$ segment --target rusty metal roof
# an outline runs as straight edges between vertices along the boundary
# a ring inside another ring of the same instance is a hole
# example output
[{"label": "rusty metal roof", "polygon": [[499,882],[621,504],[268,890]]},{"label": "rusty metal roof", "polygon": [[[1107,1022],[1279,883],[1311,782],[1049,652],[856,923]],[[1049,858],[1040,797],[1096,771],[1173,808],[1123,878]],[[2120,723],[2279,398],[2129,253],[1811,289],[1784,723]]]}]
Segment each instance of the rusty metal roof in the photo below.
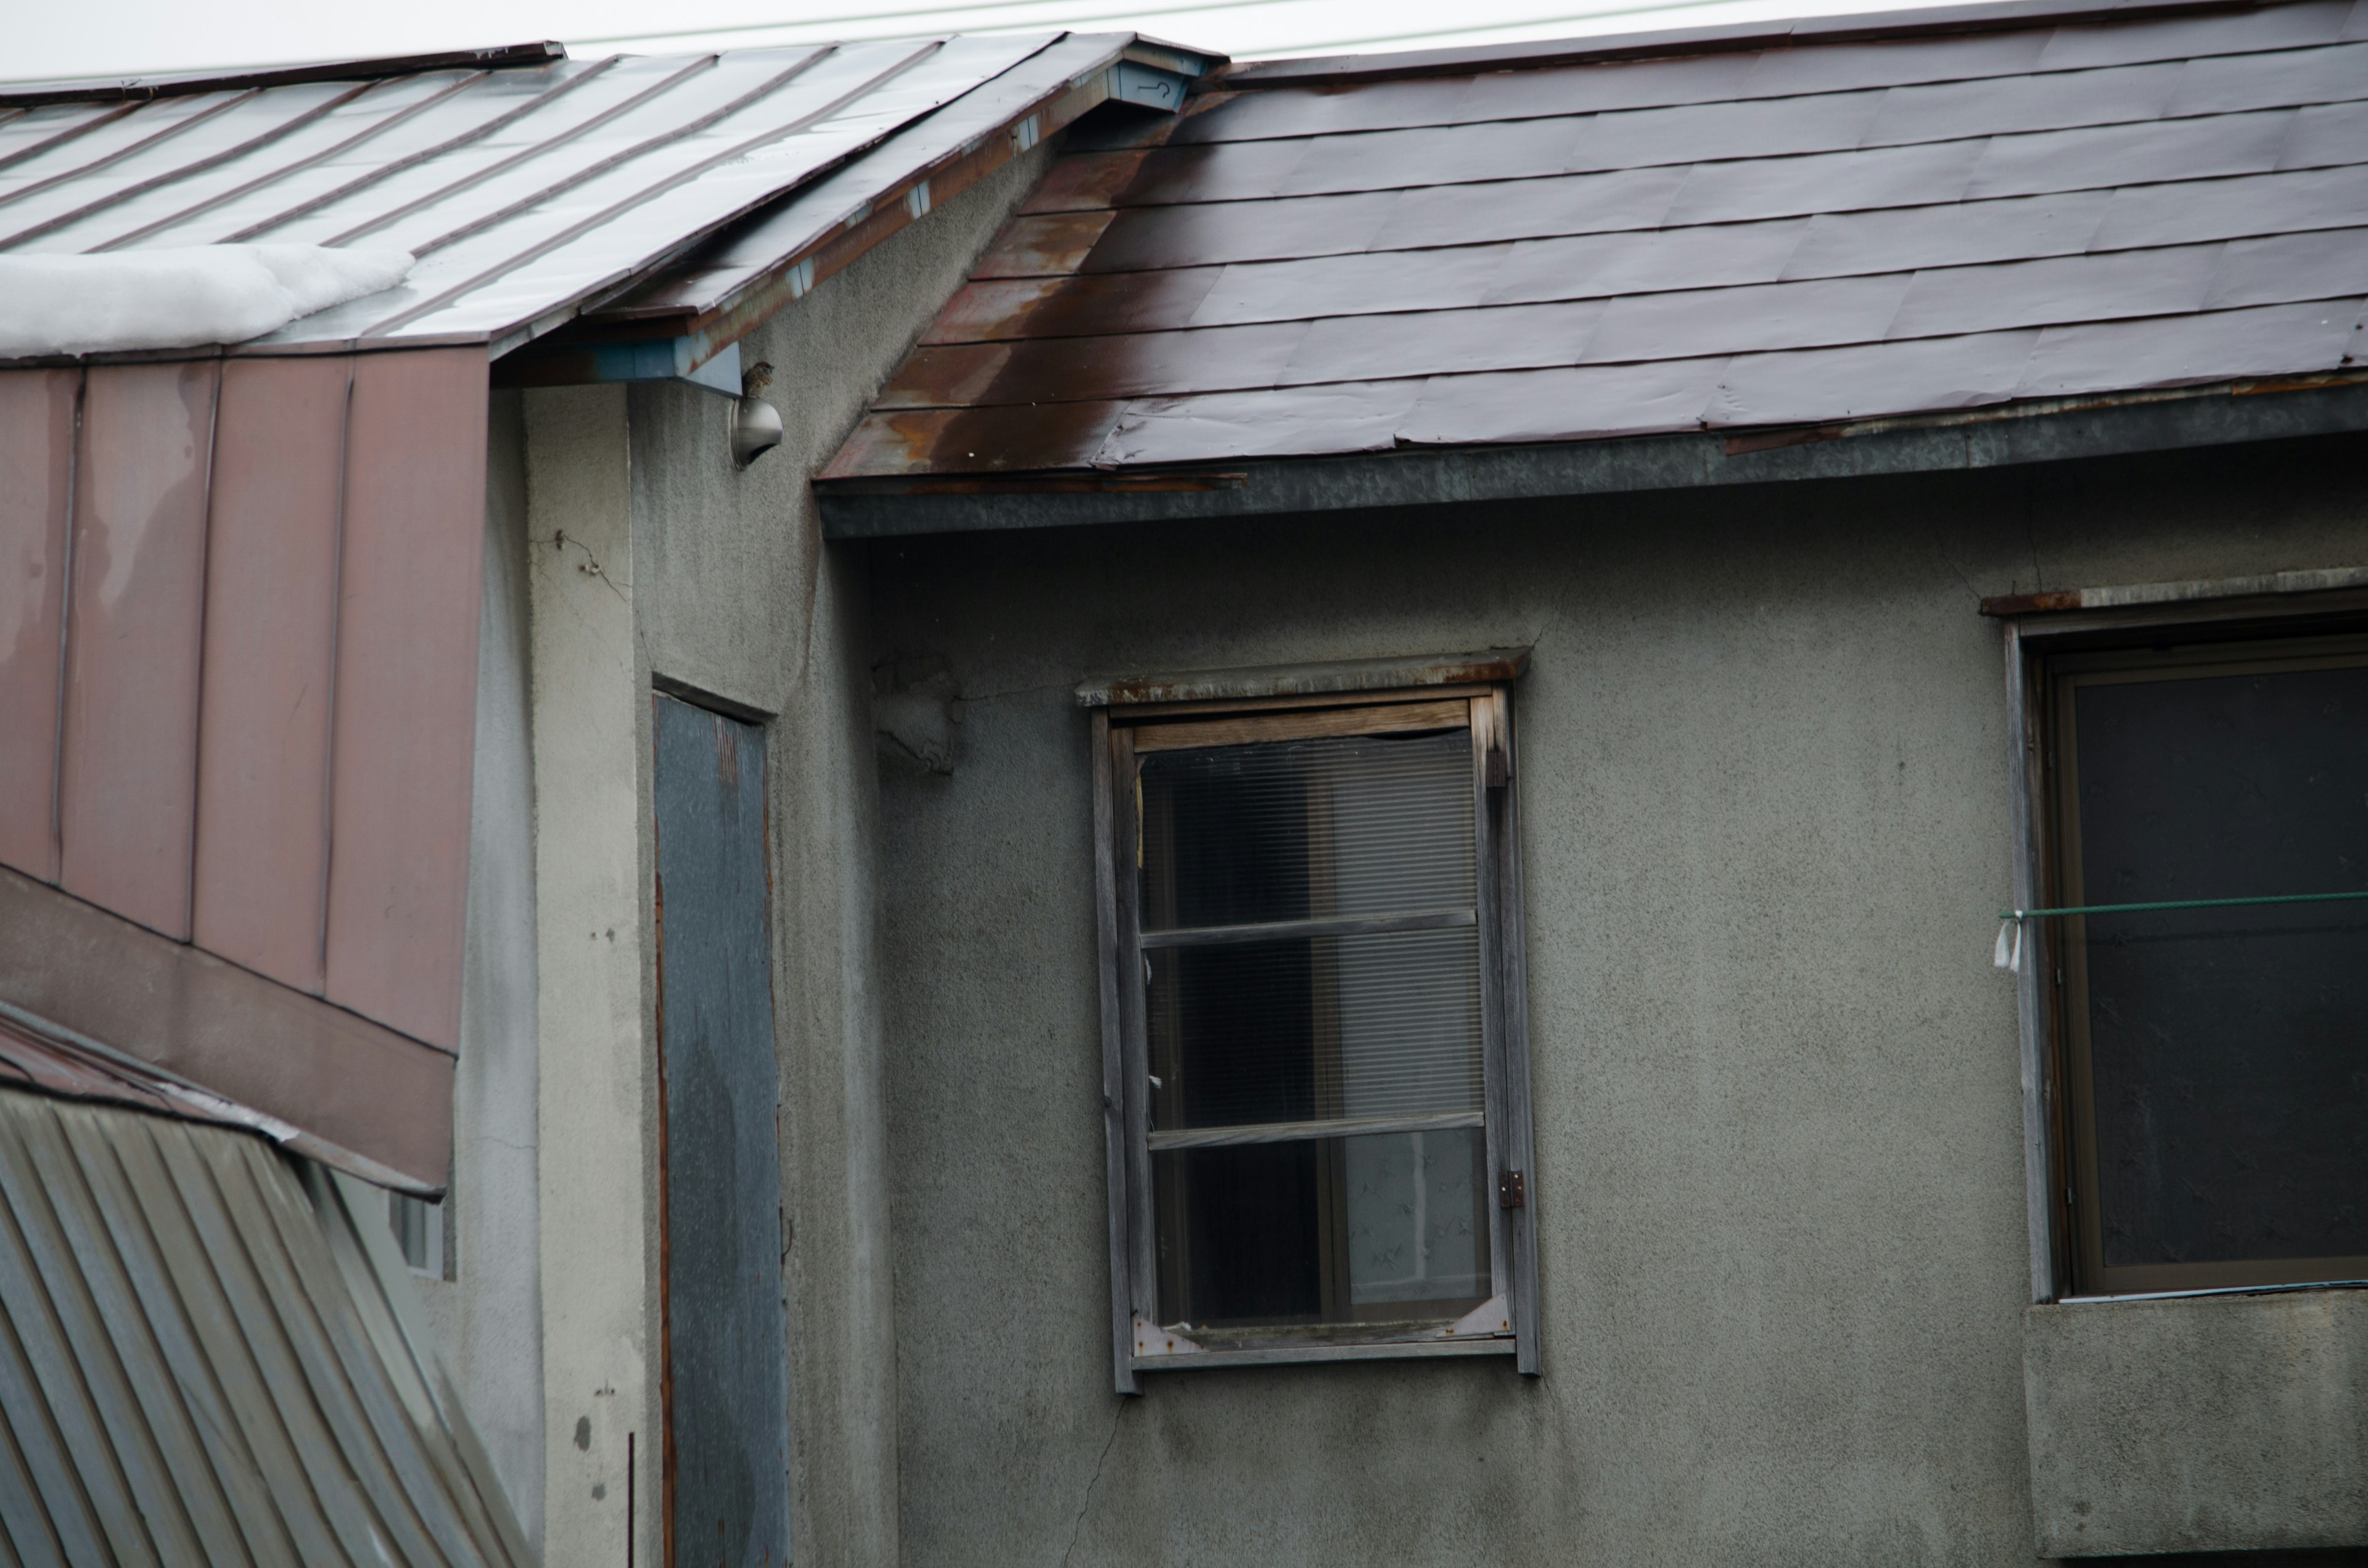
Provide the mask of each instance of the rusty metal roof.
[{"label": "rusty metal roof", "polygon": [[2340,369],[2368,358],[2368,0],[2307,0],[2257,8],[2191,5],[2129,19],[2020,5],[1784,29],[1235,67],[1136,140],[1075,141],[897,372],[823,477],[854,490],[915,476],[1165,468],[1257,459],[1808,425]]},{"label": "rusty metal roof", "polygon": [[[745,331],[752,290],[767,309],[811,285],[817,256],[876,241],[888,226],[865,222],[883,202],[928,210],[931,176],[976,177],[983,142],[1008,156],[1106,97],[1170,94],[1217,59],[1137,45],[1133,34],[1051,33],[572,60],[552,44],[455,58],[21,92],[0,96],[0,253],[85,253],[237,242],[362,244],[412,251],[419,262],[404,286],[299,320],[243,351],[485,343],[498,355],[695,261],[650,316],[735,316]],[[720,261],[693,257],[701,242],[734,241]]]},{"label": "rusty metal roof", "polygon": [[419,1322],[374,1192],[288,1157],[246,1132],[0,1087],[0,1559],[27,1562],[346,1564],[524,1568],[534,1560],[450,1379]]}]

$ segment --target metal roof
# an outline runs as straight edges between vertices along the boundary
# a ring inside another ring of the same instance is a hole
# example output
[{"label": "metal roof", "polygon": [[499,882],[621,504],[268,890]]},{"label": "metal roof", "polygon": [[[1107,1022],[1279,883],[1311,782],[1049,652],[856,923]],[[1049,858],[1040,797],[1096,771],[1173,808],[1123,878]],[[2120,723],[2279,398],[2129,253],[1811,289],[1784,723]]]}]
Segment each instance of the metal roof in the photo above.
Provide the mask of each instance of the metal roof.
[{"label": "metal roof", "polygon": [[1182,80],[1215,59],[1136,46],[1133,34],[954,38],[573,61],[550,45],[494,52],[489,62],[409,62],[87,88],[38,89],[0,100],[0,253],[77,253],[240,242],[365,244],[412,251],[419,262],[404,286],[304,318],[240,351],[485,342],[497,355],[650,280],[741,219],[755,221],[722,265],[707,265],[655,314],[727,312],[771,271],[791,273],[872,214],[998,135],[1030,144],[1055,126],[1030,120],[1056,106],[1071,117],[1107,97],[1180,97]]},{"label": "metal roof", "polygon": [[279,1154],[248,1132],[0,1089],[0,1557],[21,1562],[344,1564],[525,1568],[532,1560],[490,1465],[416,1312],[373,1192]]},{"label": "metal roof", "polygon": [[1075,470],[1141,470],[1256,459],[1817,424],[2341,369],[2368,358],[2368,0],[2309,0],[2256,9],[2195,6],[2135,18],[2046,16],[2030,4],[1748,33],[1234,67],[1167,121],[1131,140],[1075,141],[875,402],[824,481]]}]

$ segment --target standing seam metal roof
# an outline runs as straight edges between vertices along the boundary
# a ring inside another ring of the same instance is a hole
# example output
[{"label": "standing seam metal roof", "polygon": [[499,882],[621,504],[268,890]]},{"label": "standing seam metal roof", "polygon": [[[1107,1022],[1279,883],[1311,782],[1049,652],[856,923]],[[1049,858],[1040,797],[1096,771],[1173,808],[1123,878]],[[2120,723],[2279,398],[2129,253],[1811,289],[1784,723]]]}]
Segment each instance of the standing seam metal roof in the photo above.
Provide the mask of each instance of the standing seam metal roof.
[{"label": "standing seam metal roof", "polygon": [[[1016,129],[1028,143],[1053,127],[1015,124],[1141,51],[1132,34],[1047,34],[733,51],[716,54],[457,65],[339,79],[175,84],[170,95],[119,102],[75,97],[0,108],[0,253],[80,253],[245,242],[364,244],[409,250],[419,262],[404,286],[312,315],[241,348],[245,351],[485,342],[499,354],[650,280],[700,243],[795,192],[831,198],[795,203],[797,222],[760,225],[759,249],[691,305],[722,307],[727,284],[814,250],[913,180],[999,131]],[[1153,51],[1190,74],[1213,59]]]},{"label": "standing seam metal roof", "polygon": [[0,1088],[0,1558],[25,1563],[400,1564],[419,1568],[526,1568],[533,1560],[453,1388],[413,1315],[406,1282],[370,1190],[275,1153],[250,1133]]},{"label": "standing seam metal roof", "polygon": [[1173,121],[1130,142],[1074,142],[874,403],[824,479],[1164,466],[1265,457],[1807,424],[2247,378],[2336,372],[2368,357],[2368,0],[2307,0],[2258,10],[1820,42],[1543,67],[1397,76],[1391,57],[1236,68]]}]

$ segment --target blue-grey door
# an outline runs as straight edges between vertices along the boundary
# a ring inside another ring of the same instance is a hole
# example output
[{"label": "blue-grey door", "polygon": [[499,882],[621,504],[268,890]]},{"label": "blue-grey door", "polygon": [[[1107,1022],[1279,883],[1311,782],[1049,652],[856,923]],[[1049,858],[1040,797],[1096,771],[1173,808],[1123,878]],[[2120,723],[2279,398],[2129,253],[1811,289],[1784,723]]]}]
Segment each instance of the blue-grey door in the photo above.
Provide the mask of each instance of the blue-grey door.
[{"label": "blue-grey door", "polygon": [[764,740],[762,730],[660,694],[655,699],[661,1054],[664,1096],[669,1513],[673,1568],[779,1568],[789,1562],[787,1357],[776,1060],[770,982]]}]

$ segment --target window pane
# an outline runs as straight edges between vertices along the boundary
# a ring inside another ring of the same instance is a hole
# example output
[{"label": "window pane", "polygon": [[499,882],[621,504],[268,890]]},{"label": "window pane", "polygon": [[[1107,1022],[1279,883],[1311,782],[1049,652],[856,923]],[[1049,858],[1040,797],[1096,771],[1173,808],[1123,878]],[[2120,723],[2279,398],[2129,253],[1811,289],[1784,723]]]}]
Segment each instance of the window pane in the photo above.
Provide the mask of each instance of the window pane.
[{"label": "window pane", "polygon": [[1205,1330],[1302,1324],[1430,1324],[1459,1317],[1491,1294],[1484,1132],[1477,1127],[1176,1151],[1155,1155],[1155,1189],[1160,1218],[1161,1319]]},{"label": "window pane", "polygon": [[1148,754],[1141,766],[1144,820],[1143,925],[1148,930],[1471,907],[1474,902],[1473,762],[1468,731],[1416,737],[1344,737]]},{"label": "window pane", "polygon": [[1483,1103],[1480,978],[1476,930],[1465,928],[1155,950],[1148,1021],[1155,1129],[1168,1130],[1352,1117],[1404,1116],[1480,1110]]},{"label": "window pane", "polygon": [[[2368,905],[2346,903],[2137,914],[2086,918],[2087,1009],[2103,1262],[2109,1267],[2368,1255]],[[2094,904],[2368,889],[2368,670],[2355,666],[2082,684],[2075,692],[2081,903]]]}]

